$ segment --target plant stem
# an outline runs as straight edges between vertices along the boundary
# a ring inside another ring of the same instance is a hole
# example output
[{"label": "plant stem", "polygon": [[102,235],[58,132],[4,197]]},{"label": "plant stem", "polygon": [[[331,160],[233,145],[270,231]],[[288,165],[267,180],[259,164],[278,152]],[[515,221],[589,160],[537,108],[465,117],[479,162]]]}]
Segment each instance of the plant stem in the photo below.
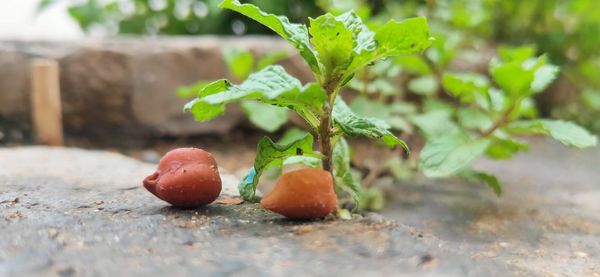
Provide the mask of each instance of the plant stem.
[{"label": "plant stem", "polygon": [[324,170],[332,172],[333,168],[332,161],[332,147],[330,134],[331,124],[331,113],[332,109],[328,102],[325,108],[325,113],[321,119],[321,123],[320,123],[318,136],[320,151],[324,156],[323,163],[323,168]]},{"label": "plant stem", "polygon": [[324,155],[323,163],[323,169],[333,173],[333,146],[331,141],[332,133],[332,115],[333,105],[338,89],[339,78],[332,78],[325,82],[322,86],[326,93],[328,98],[328,100],[324,107],[324,112],[320,120],[320,123],[318,131],[318,136],[320,152]]},{"label": "plant stem", "polygon": [[493,133],[496,130],[504,125],[508,120],[511,114],[514,110],[520,101],[516,101],[510,105],[508,109],[504,112],[500,118],[498,118],[491,127],[482,133],[481,133],[480,137],[487,137]]}]

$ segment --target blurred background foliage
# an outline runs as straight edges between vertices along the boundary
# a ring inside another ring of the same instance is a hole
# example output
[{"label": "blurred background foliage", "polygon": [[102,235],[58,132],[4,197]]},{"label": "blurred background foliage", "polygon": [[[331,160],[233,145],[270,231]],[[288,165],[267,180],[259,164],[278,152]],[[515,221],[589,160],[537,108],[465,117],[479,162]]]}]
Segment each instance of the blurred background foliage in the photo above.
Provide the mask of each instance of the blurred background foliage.
[{"label": "blurred background foliage", "polygon": [[[251,0],[246,2],[255,4],[269,12],[288,16],[294,22],[305,22],[308,17],[315,17],[326,11],[338,13],[353,9],[373,26],[390,18],[400,19],[415,16],[427,16],[438,45],[428,51],[424,66],[418,61],[409,61],[411,70],[427,70],[426,64],[434,71],[443,69],[455,60],[477,64],[477,59],[486,59],[480,54],[487,49],[494,49],[501,45],[515,45],[532,44],[539,53],[547,53],[550,61],[562,68],[561,76],[552,89],[558,90],[539,99],[542,115],[572,119],[596,131],[600,130],[600,78],[596,78],[600,70],[600,55],[596,48],[600,45],[600,0],[401,0]],[[269,34],[270,30],[239,15],[218,8],[219,0],[82,0],[72,2],[68,9],[70,16],[77,21],[85,32],[108,35],[123,34],[170,35],[228,34]],[[426,93],[428,88],[439,85],[434,84],[426,77],[411,85],[417,92]],[[40,0],[39,7],[40,12],[57,2],[70,0]],[[387,86],[382,81],[370,86]],[[483,66],[487,65],[489,59],[480,62]],[[479,70],[485,73],[486,67]]]}]

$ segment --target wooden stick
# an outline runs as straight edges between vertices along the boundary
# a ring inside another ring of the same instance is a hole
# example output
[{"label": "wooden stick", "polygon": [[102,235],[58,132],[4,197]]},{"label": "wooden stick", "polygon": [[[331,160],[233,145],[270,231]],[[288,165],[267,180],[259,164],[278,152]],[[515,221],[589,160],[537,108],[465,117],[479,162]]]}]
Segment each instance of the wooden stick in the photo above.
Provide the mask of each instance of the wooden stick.
[{"label": "wooden stick", "polygon": [[63,132],[61,102],[60,92],[58,63],[54,60],[41,59],[32,61],[32,92],[31,96],[32,106],[32,116],[36,141],[39,143],[54,146],[64,146]]}]

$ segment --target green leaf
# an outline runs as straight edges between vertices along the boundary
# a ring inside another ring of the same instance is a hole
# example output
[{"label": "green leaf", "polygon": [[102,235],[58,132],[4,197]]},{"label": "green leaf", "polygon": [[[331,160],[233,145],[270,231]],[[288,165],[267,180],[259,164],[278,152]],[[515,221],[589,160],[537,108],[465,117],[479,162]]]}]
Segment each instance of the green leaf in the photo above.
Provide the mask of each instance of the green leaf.
[{"label": "green leaf", "polygon": [[379,211],[383,209],[385,205],[385,196],[383,192],[380,188],[376,187],[371,187],[367,188],[362,188],[360,194],[359,193],[360,199],[358,209],[362,211],[366,210],[371,211]]},{"label": "green leaf", "polygon": [[458,121],[463,128],[469,129],[473,129],[477,130],[482,131],[489,129],[493,124],[493,122],[489,114],[480,110],[475,109],[471,108],[459,108],[457,112]]},{"label": "green leaf", "polygon": [[350,155],[349,146],[344,138],[340,138],[338,142],[335,144],[332,156],[334,167],[334,175],[337,186],[343,190],[349,193],[356,203],[360,203],[359,194],[361,189],[360,184],[352,174],[350,168],[350,161],[351,163]]},{"label": "green leaf", "polygon": [[293,156],[286,158],[283,163],[283,165],[299,164],[310,167],[316,168],[320,168],[321,166],[321,160],[322,159],[313,157],[307,156]]},{"label": "green leaf", "polygon": [[234,85],[230,82],[226,80],[219,80],[208,85],[200,92],[200,96],[196,99],[186,104],[183,110],[192,112],[198,121],[207,121],[224,113],[224,109],[225,104],[243,100],[255,100],[272,105],[286,107],[295,111],[309,123],[313,128],[319,125],[318,117],[322,112],[322,107],[327,97],[322,89],[318,84],[312,83],[302,86],[299,80],[287,74],[280,65],[269,66],[258,72],[251,74],[248,79],[239,85]]},{"label": "green leaf", "polygon": [[314,19],[310,18],[310,25],[309,32],[312,37],[311,41],[314,48],[318,54],[318,58],[328,75],[338,68],[345,69],[349,64],[355,43],[352,32],[346,28],[342,22],[337,20],[332,14],[328,13]]},{"label": "green leaf", "polygon": [[270,65],[274,64],[288,57],[288,52],[283,50],[279,50],[281,51],[274,51],[267,54],[260,59],[257,63],[257,70],[261,70],[266,67]]},{"label": "green leaf", "polygon": [[423,58],[417,55],[411,55],[409,56],[401,56],[394,59],[394,63],[398,65],[404,69],[412,73],[420,75],[426,75],[431,74],[431,69],[427,63],[423,59]]},{"label": "green leaf", "polygon": [[428,142],[421,152],[420,156],[420,167],[426,177],[434,178],[450,176],[469,166],[471,162],[481,155],[486,149],[490,143],[489,139],[472,139],[464,134],[458,133],[454,133],[435,138]]},{"label": "green leaf", "polygon": [[508,63],[502,64],[496,66],[491,69],[491,74],[494,80],[502,90],[504,90],[507,94],[513,98],[517,97],[526,96],[531,92],[530,88],[534,78],[534,71],[525,69],[520,62],[512,62]]},{"label": "green leaf", "polygon": [[255,101],[249,100],[251,101],[245,101],[240,104],[242,108],[253,124],[262,129],[269,132],[273,132],[277,130],[284,124],[288,121],[288,109],[286,108],[274,106]]},{"label": "green leaf", "polygon": [[557,77],[560,72],[560,68],[558,66],[550,65],[544,65],[535,71],[534,75],[534,79],[531,85],[532,92],[536,93],[543,92]]},{"label": "green leaf", "polygon": [[179,97],[185,99],[189,99],[195,97],[197,97],[202,90],[210,83],[206,81],[200,81],[196,83],[189,86],[181,87],[177,88],[177,92],[176,92]]},{"label": "green leaf", "polygon": [[282,136],[278,141],[278,144],[288,144],[290,143],[306,136],[307,132],[298,128],[293,127],[287,129]]},{"label": "green leaf", "polygon": [[252,71],[254,66],[254,59],[252,55],[249,51],[242,50],[234,48],[225,48],[222,52],[223,57],[225,61],[229,71],[237,80],[245,80]]},{"label": "green leaf", "polygon": [[490,158],[499,160],[502,159],[510,159],[515,154],[521,151],[528,151],[528,143],[508,138],[493,138],[492,142],[486,151],[486,155]]},{"label": "green leaf", "polygon": [[364,117],[370,117],[382,119],[385,119],[389,117],[391,113],[391,109],[385,104],[381,102],[373,101],[363,96],[358,96],[351,102],[350,106],[351,110],[357,114]]},{"label": "green leaf", "polygon": [[351,64],[348,69],[348,72],[353,72],[357,69],[365,65],[386,57],[411,54],[421,52],[431,45],[432,40],[429,36],[429,28],[427,21],[424,17],[417,17],[398,22],[394,20],[389,21],[376,31],[374,35],[370,32],[365,31],[364,28],[359,28],[361,36],[357,37],[357,47],[361,47],[355,50],[355,56]]},{"label": "green leaf", "polygon": [[429,27],[425,17],[417,17],[398,22],[392,19],[385,24],[376,32],[375,37],[378,46],[377,51],[377,55],[382,57],[391,56],[403,55],[421,52],[431,45],[432,40],[429,36]]},{"label": "green leaf", "polygon": [[515,133],[536,134],[540,134],[553,137],[564,145],[582,148],[592,147],[597,145],[597,137],[591,134],[585,129],[571,122],[559,120],[521,120],[519,121],[511,122],[506,129],[507,131]]},{"label": "green leaf", "polygon": [[299,50],[300,54],[308,64],[313,72],[317,75],[321,74],[317,58],[310,45],[308,32],[306,26],[302,24],[298,24],[290,23],[288,18],[284,16],[278,16],[261,11],[258,7],[250,4],[242,4],[237,0],[224,0],[219,6],[219,7],[232,10],[242,14],[269,28],[283,38],[290,42],[293,46]]},{"label": "green leaf", "polygon": [[500,58],[505,62],[523,62],[533,57],[536,53],[536,47],[533,45],[526,45],[524,46],[517,47],[501,46],[498,51]]},{"label": "green leaf", "polygon": [[392,175],[398,180],[409,180],[414,178],[415,172],[413,164],[410,163],[415,161],[413,160],[404,160],[397,156],[393,156],[385,162],[386,166]]},{"label": "green leaf", "polygon": [[389,147],[393,147],[399,145],[409,152],[408,147],[405,142],[393,135],[389,130],[391,127],[384,121],[379,119],[362,117],[355,114],[339,96],[335,100],[332,114],[334,123],[346,134],[350,136],[364,136],[380,140]]},{"label": "green leaf", "polygon": [[487,91],[489,87],[488,80],[484,76],[476,74],[444,74],[443,79],[443,87],[453,96],[459,98],[461,102],[469,104],[475,102],[480,97],[487,97]]},{"label": "green leaf", "polygon": [[414,93],[419,95],[430,96],[434,95],[437,91],[438,87],[437,79],[432,76],[420,76],[422,77],[413,78],[408,84],[408,88]]},{"label": "green leaf", "polygon": [[426,139],[431,139],[440,136],[447,133],[455,133],[458,129],[455,123],[450,118],[451,114],[445,110],[433,110],[428,112],[411,116],[409,119],[412,123],[416,125],[418,129],[422,132]]},{"label": "green leaf", "polygon": [[502,193],[502,187],[498,180],[496,176],[487,173],[469,170],[465,170],[465,171],[460,173],[460,176],[464,178],[470,182],[474,182],[483,183],[489,186],[494,192],[499,197]]},{"label": "green leaf", "polygon": [[240,195],[245,199],[249,201],[255,201],[255,196],[256,188],[258,184],[260,177],[265,170],[273,166],[281,166],[287,158],[294,156],[306,156],[316,158],[322,158],[320,154],[313,151],[313,136],[307,133],[304,137],[288,144],[277,144],[267,137],[262,138],[258,143],[257,152],[255,159],[254,166],[246,177],[242,181],[239,186]]}]

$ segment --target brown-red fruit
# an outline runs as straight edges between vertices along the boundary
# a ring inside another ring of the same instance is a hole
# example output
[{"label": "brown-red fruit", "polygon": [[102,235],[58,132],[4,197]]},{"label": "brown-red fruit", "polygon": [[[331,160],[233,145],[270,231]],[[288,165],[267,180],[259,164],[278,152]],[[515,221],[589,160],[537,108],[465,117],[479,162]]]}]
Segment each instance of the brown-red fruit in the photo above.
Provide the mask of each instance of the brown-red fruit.
[{"label": "brown-red fruit", "polygon": [[152,174],[143,180],[144,187],[153,194],[159,198],[177,207],[190,208],[196,208],[213,202],[219,195],[221,191],[221,181],[216,162],[211,154],[201,149],[195,148],[179,148],[170,151],[163,156],[160,161],[157,170]]},{"label": "brown-red fruit", "polygon": [[280,176],[274,189],[261,200],[261,204],[264,208],[293,219],[311,219],[323,217],[336,210],[337,206],[337,198],[334,189],[333,179],[330,172],[320,169],[307,168],[289,172]]}]

